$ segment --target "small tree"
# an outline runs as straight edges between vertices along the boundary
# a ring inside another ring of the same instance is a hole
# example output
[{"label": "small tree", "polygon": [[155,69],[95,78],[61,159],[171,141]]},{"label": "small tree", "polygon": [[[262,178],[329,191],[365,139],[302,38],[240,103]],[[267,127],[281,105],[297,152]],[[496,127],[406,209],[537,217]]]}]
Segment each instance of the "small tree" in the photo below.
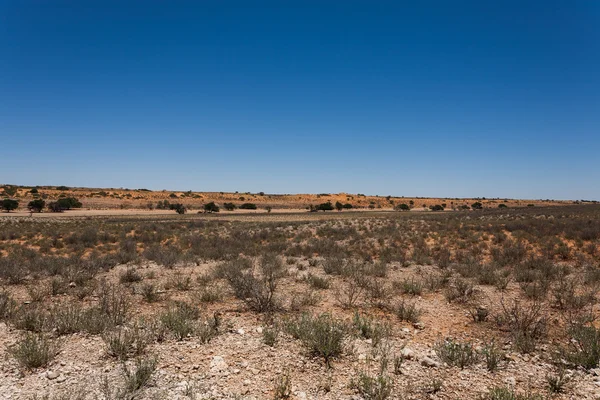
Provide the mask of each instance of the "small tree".
[{"label": "small tree", "polygon": [[321,203],[317,208],[322,211],[329,211],[334,210],[334,207],[330,201],[329,201],[325,203]]},{"label": "small tree", "polygon": [[171,209],[170,208],[170,204],[168,200],[159,201],[161,200],[159,200],[156,206],[156,209],[161,210]]},{"label": "small tree", "polygon": [[7,212],[9,212],[18,208],[19,202],[18,200],[10,199],[3,199],[0,203],[0,208],[3,209]]},{"label": "small tree", "polygon": [[37,200],[30,201],[28,204],[28,209],[33,212],[41,212],[42,210],[45,206],[45,201],[41,199],[35,199]]},{"label": "small tree", "polygon": [[343,206],[344,209],[351,209],[353,208],[352,204],[348,203],[345,203]]},{"label": "small tree", "polygon": [[179,203],[174,203],[169,205],[171,210],[175,210],[177,213],[181,215],[186,213],[186,208],[183,204]]},{"label": "small tree", "polygon": [[65,197],[57,200],[57,202],[60,208],[64,210],[69,210],[72,208],[80,208],[82,207],[82,203],[77,199],[73,197]]},{"label": "small tree", "polygon": [[498,208],[507,208],[508,206],[506,204],[502,203],[500,204],[498,204]]},{"label": "small tree", "polygon": [[342,210],[344,207],[342,203],[338,201],[335,203],[335,207],[337,211],[342,211]]},{"label": "small tree", "polygon": [[239,206],[240,209],[246,209],[255,210],[257,209],[257,205],[253,203],[245,203]]},{"label": "small tree", "polygon": [[206,204],[205,203],[204,208],[205,212],[209,212],[210,213],[215,212],[219,212],[220,210],[219,206],[217,205],[213,202],[210,202]]},{"label": "small tree", "polygon": [[271,213],[272,209],[272,207],[270,206],[266,206],[265,208],[267,212],[267,213]]},{"label": "small tree", "polygon": [[47,207],[49,211],[54,212],[63,212],[64,210],[60,207],[59,203],[55,201],[56,202],[52,202],[48,203]]},{"label": "small tree", "polygon": [[232,211],[236,209],[236,207],[234,203],[224,203],[223,206],[224,209],[228,211]]},{"label": "small tree", "polygon": [[443,211],[444,209],[445,208],[441,205],[436,205],[438,204],[429,206],[430,210],[433,211]]},{"label": "small tree", "polygon": [[410,209],[410,208],[407,204],[403,203],[395,207],[395,210],[400,211],[409,211]]},{"label": "small tree", "polygon": [[482,203],[480,202],[475,202],[471,205],[472,209],[477,210],[481,210],[483,207]]}]

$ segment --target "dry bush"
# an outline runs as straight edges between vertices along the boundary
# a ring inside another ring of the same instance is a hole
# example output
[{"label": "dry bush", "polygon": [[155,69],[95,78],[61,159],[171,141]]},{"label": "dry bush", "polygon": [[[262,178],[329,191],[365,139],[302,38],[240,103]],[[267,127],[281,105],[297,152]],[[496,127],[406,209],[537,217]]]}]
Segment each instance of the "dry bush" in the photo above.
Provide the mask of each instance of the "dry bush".
[{"label": "dry bush", "polygon": [[522,352],[527,353],[534,351],[537,341],[545,336],[547,331],[547,314],[543,307],[541,302],[535,301],[529,303],[525,303],[515,300],[512,303],[507,305],[504,301],[501,302],[502,308],[502,314],[496,317],[499,325],[507,328],[511,334],[515,346]]},{"label": "dry bush", "polygon": [[234,291],[237,298],[244,301],[251,310],[258,312],[271,312],[277,308],[277,303],[275,298],[275,294],[279,280],[285,275],[285,269],[279,258],[273,255],[265,255],[259,259],[258,272],[253,268],[240,269],[240,262],[233,262],[224,264],[221,268],[220,272],[227,280]]}]

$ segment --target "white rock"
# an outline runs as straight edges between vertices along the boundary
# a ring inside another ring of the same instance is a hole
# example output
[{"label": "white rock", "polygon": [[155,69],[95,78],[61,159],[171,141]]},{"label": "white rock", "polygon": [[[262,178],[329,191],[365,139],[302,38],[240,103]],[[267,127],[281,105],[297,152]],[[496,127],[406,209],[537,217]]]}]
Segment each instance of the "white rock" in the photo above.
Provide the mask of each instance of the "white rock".
[{"label": "white rock", "polygon": [[401,354],[402,358],[407,359],[411,359],[415,358],[415,354],[413,350],[409,348],[404,348],[403,350],[402,348]]},{"label": "white rock", "polygon": [[224,371],[228,366],[223,357],[221,356],[213,356],[213,357],[210,363],[210,368],[211,372],[215,372]]},{"label": "white rock", "polygon": [[439,367],[440,365],[438,362],[428,357],[424,357],[421,359],[421,363],[423,366],[432,367]]},{"label": "white rock", "polygon": [[57,372],[53,371],[47,371],[46,376],[49,380],[53,380],[59,377],[59,374]]},{"label": "white rock", "polygon": [[256,327],[256,332],[260,334],[264,333],[263,332],[263,328],[262,327],[258,327],[257,329]]}]

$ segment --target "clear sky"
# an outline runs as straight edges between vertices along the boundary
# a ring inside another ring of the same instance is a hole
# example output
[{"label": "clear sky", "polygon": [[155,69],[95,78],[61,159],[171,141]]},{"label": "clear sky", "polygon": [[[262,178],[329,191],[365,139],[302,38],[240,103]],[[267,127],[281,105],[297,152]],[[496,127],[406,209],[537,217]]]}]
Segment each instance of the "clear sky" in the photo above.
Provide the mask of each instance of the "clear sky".
[{"label": "clear sky", "polygon": [[263,191],[268,193],[335,192],[414,196],[600,199],[600,1],[323,1],[54,1],[0,0],[0,179],[1,183],[217,191]]}]

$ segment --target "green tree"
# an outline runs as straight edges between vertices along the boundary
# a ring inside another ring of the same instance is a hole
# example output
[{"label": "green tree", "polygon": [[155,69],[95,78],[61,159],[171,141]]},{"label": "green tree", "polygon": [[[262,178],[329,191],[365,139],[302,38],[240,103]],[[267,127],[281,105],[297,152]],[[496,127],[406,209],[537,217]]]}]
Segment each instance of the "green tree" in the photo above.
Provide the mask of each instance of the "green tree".
[{"label": "green tree", "polygon": [[228,211],[232,211],[235,210],[236,207],[234,203],[227,203],[227,202],[223,204],[223,208]]},{"label": "green tree", "polygon": [[35,199],[37,200],[30,201],[28,204],[28,209],[33,212],[41,212],[42,210],[45,206],[45,201],[41,199]]},{"label": "green tree", "polygon": [[217,205],[213,202],[210,202],[206,204],[205,203],[204,208],[205,212],[209,212],[210,213],[215,212],[219,212],[220,210],[219,206]]},{"label": "green tree", "polygon": [[328,202],[319,204],[317,208],[322,211],[329,211],[334,210],[334,208],[333,204],[329,201]]},{"label": "green tree", "polygon": [[6,211],[7,212],[9,212],[18,208],[19,202],[18,200],[10,199],[7,198],[0,201],[0,208]]},{"label": "green tree", "polygon": [[483,207],[482,203],[480,202],[475,202],[471,205],[472,209],[477,210],[481,210]]},{"label": "green tree", "polygon": [[407,204],[403,203],[395,207],[395,210],[402,211],[409,211],[410,209],[410,208]]},{"label": "green tree", "polygon": [[80,208],[82,207],[82,203],[77,199],[73,197],[65,197],[57,200],[58,205],[61,209],[65,210],[69,210],[73,208]]},{"label": "green tree", "polygon": [[335,207],[337,211],[343,211],[341,210],[345,207],[344,206],[341,202],[337,201],[335,204]]},{"label": "green tree", "polygon": [[241,209],[257,210],[257,205],[253,203],[244,203],[238,207]]}]

